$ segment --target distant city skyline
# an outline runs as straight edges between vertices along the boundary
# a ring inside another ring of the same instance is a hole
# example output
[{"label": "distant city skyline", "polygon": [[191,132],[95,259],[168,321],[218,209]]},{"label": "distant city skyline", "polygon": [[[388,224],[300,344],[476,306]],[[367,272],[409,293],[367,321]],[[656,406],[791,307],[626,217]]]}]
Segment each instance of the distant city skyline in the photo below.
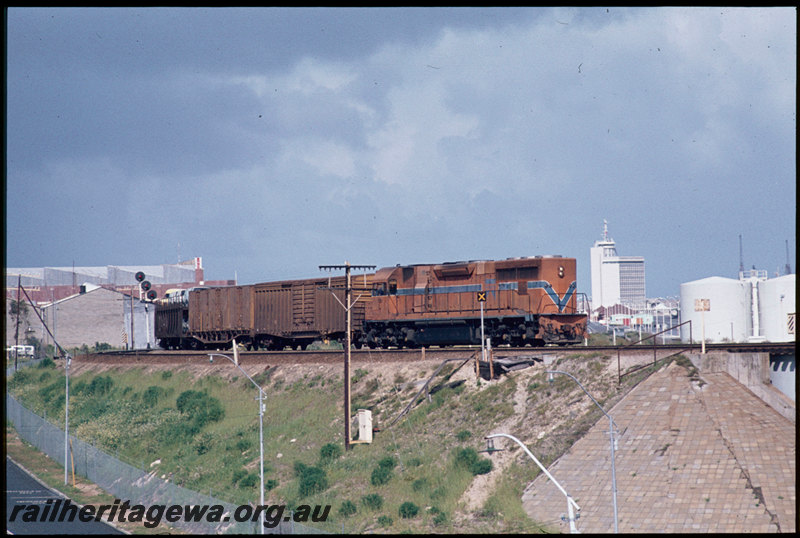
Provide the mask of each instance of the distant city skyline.
[{"label": "distant city skyline", "polygon": [[557,254],[577,259],[579,291],[591,295],[590,250],[606,218],[621,255],[639,255],[647,261],[647,296],[678,296],[681,283],[713,275],[737,277],[741,233],[745,266],[779,273],[786,265],[785,243],[789,241],[792,267],[796,265],[796,8],[790,7],[744,8],[713,7],[595,8],[11,8],[7,9],[6,228],[5,267],[156,264],[203,256],[206,279],[249,283],[319,276],[318,265],[349,263],[383,266]]}]

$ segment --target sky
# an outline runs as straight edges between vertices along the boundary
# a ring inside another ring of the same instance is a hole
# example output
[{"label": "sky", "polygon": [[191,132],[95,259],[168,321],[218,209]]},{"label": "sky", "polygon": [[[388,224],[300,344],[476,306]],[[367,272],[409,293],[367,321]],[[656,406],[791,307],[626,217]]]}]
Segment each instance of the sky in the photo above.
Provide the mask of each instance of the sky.
[{"label": "sky", "polygon": [[577,258],[579,291],[590,295],[589,249],[602,237],[604,219],[619,255],[645,258],[647,297],[679,296],[679,284],[711,276],[738,277],[741,234],[743,265],[782,274],[787,261],[796,270],[796,178],[797,14],[795,8],[557,8],[9,8],[6,12],[6,267],[156,265],[202,257],[206,280],[237,279],[240,284],[320,276],[319,265],[344,264],[384,266],[551,255]]}]

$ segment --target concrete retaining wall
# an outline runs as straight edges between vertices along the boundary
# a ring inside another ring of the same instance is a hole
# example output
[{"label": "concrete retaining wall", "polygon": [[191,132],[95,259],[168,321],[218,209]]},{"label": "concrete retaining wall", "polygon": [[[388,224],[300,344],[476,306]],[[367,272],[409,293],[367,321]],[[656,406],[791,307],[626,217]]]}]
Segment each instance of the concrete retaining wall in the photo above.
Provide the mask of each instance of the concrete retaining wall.
[{"label": "concrete retaining wall", "polygon": [[795,402],[772,385],[770,381],[770,365],[768,353],[745,353],[711,352],[706,354],[689,354],[690,359],[694,366],[698,368],[701,375],[705,372],[723,372],[727,373],[752,392],[759,398],[787,419],[796,422]]}]

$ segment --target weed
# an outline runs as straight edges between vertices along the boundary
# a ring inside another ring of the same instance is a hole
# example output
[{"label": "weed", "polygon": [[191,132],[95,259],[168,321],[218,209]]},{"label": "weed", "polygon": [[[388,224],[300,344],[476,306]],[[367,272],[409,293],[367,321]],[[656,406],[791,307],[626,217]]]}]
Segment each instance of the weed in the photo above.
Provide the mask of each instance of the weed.
[{"label": "weed", "polygon": [[358,368],[351,377],[351,382],[352,384],[356,384],[369,373],[368,371],[360,368]]}]

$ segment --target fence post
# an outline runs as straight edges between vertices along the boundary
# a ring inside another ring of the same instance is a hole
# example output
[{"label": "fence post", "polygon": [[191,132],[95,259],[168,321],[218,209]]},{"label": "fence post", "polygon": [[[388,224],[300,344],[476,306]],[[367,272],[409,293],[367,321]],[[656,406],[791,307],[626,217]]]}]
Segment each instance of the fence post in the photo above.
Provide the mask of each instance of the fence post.
[{"label": "fence post", "polygon": [[657,360],[657,351],[656,338],[657,337],[653,336],[653,351],[654,361],[653,366],[655,367]]}]

